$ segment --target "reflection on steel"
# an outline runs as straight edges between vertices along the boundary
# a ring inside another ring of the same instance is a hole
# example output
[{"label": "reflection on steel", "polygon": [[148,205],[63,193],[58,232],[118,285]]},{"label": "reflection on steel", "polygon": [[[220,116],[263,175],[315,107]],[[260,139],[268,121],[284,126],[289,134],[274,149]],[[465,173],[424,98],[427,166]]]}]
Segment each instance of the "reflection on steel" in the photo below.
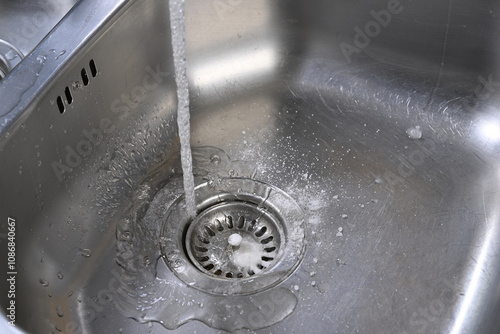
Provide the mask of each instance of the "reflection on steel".
[{"label": "reflection on steel", "polygon": [[[281,189],[299,205],[304,217],[306,251],[296,269],[263,289],[243,296],[227,296],[199,286],[186,274],[203,275],[180,250],[161,252],[184,242],[188,226],[169,240],[149,226],[162,226],[168,219],[160,208],[168,208],[181,194],[163,187],[179,177],[179,145],[175,124],[176,98],[167,1],[87,1],[79,1],[57,25],[22,46],[3,35],[3,24],[14,22],[5,15],[5,0],[0,7],[0,38],[18,48],[25,56],[0,84],[0,219],[16,218],[16,261],[23,270],[16,279],[16,325],[29,332],[79,332],[92,333],[166,331],[159,323],[142,324],[165,316],[175,333],[215,333],[223,325],[260,329],[264,333],[499,333],[500,231],[500,127],[499,4],[471,1],[400,0],[346,1],[186,0],[187,59],[191,101],[191,140],[192,146],[220,148],[195,167],[197,182],[216,190],[222,179],[250,178]],[[132,287],[132,273],[149,283],[143,295]],[[25,33],[38,11],[32,11],[27,20],[17,17]],[[237,289],[238,279],[209,277]],[[149,225],[133,225],[148,213],[156,215]],[[149,204],[162,189],[166,198],[157,207]],[[285,216],[286,210],[277,202],[273,216]],[[5,75],[7,57],[1,51],[0,69]],[[6,259],[5,239],[0,239],[0,258]],[[225,308],[225,298],[237,298],[231,301],[237,311]],[[5,222],[0,221],[0,236],[7,233]],[[354,46],[346,60],[344,45]],[[214,308],[200,300],[218,300]],[[0,293],[6,292],[7,282],[0,281]],[[91,257],[82,256],[80,250],[91,250]],[[9,55],[21,60],[15,49]]]}]

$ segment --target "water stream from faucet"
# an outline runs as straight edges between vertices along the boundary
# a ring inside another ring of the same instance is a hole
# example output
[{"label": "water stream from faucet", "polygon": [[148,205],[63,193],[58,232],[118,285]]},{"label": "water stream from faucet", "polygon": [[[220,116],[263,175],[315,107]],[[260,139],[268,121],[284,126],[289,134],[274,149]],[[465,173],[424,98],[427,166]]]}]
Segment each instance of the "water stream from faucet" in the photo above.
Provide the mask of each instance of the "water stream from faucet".
[{"label": "water stream from faucet", "polygon": [[181,150],[181,158],[185,196],[186,210],[188,217],[193,218],[196,214],[194,186],[194,179],[192,171],[192,156],[190,142],[190,121],[189,96],[186,62],[185,33],[184,10],[184,0],[170,0],[169,2],[171,31],[175,72],[175,76],[177,87],[178,106],[177,115],[177,119]]}]

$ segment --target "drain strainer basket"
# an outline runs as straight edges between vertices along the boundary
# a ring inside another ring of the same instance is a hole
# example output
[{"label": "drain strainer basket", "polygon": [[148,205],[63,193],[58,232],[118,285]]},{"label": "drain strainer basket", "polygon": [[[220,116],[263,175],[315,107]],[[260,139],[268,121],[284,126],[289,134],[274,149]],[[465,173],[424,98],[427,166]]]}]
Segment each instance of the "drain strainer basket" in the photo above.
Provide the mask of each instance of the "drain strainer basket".
[{"label": "drain strainer basket", "polygon": [[191,221],[186,217],[184,198],[179,198],[169,209],[168,215],[162,229],[161,246],[163,256],[170,269],[184,282],[190,286],[210,293],[224,295],[243,295],[255,293],[268,289],[282,282],[294,272],[304,255],[305,247],[304,217],[300,208],[294,200],[280,189],[256,180],[240,178],[220,179],[216,186],[205,182],[196,188],[197,216]]},{"label": "drain strainer basket", "polygon": [[191,223],[186,236],[186,246],[189,257],[200,270],[212,276],[229,279],[239,279],[261,274],[279,261],[281,240],[284,236],[280,220],[267,211],[263,210],[257,206],[246,202],[230,202],[211,207],[203,212]]}]

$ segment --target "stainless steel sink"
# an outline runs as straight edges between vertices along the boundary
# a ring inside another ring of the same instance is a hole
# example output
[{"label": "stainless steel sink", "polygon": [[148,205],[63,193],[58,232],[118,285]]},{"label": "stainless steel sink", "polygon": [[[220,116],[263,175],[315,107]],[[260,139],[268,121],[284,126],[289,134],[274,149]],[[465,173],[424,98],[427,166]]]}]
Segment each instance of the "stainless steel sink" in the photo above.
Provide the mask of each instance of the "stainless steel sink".
[{"label": "stainless steel sink", "polygon": [[74,5],[79,0],[45,0],[41,1],[4,1],[0,2],[0,81],[24,58],[24,55],[29,54],[37,45],[64,16]]},{"label": "stainless steel sink", "polygon": [[[80,1],[50,34],[0,83],[1,263],[8,264],[8,232],[15,226],[15,263],[6,268],[0,291],[3,311],[15,300],[15,327],[30,333],[217,333],[223,330],[245,333],[499,333],[500,269],[498,260],[500,231],[500,132],[497,4],[483,1],[451,0],[438,3],[428,0],[338,1],[186,0],[187,58],[191,97],[192,136],[199,215],[192,223],[182,216],[182,189],[176,115],[176,99],[167,1]],[[208,260],[230,228],[264,245],[270,234],[274,237],[258,270],[237,272],[233,262],[224,270]],[[15,279],[15,298],[7,295]],[[236,225],[242,215],[247,222]]]}]

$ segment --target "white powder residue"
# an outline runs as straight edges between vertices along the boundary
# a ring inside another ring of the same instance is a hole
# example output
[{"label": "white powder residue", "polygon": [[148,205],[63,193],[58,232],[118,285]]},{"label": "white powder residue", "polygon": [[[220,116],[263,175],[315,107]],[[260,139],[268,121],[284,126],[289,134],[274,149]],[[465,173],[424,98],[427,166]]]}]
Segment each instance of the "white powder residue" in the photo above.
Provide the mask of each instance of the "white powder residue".
[{"label": "white powder residue", "polygon": [[243,239],[240,244],[239,249],[235,250],[233,254],[233,263],[242,268],[248,268],[252,270],[256,273],[262,271],[256,266],[262,262],[262,256],[264,256],[264,252],[261,245]]}]

